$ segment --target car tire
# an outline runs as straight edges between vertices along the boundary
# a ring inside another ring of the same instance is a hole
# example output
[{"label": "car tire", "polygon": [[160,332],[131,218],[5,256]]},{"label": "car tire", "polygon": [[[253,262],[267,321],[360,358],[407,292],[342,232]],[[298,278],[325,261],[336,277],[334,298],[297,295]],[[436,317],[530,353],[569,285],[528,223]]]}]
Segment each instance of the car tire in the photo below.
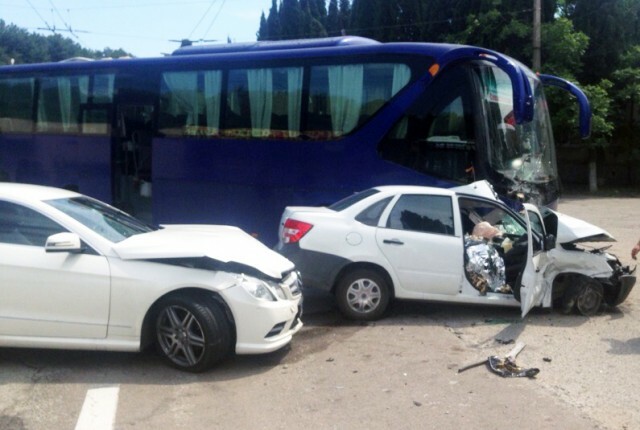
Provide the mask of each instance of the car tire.
[{"label": "car tire", "polygon": [[581,284],[578,290],[578,292],[575,298],[575,308],[584,316],[593,316],[600,310],[603,298],[603,286],[597,281],[587,277],[581,278]]},{"label": "car tire", "polygon": [[179,369],[192,372],[201,372],[208,369],[225,358],[230,354],[232,346],[232,334],[231,325],[221,305],[210,298],[203,296],[174,296],[163,300],[159,305],[155,323],[156,341],[158,351],[165,361],[172,366]]},{"label": "car tire", "polygon": [[389,283],[378,272],[368,269],[358,269],[348,273],[341,278],[336,288],[336,298],[337,304],[341,312],[348,318],[353,320],[368,321],[379,319],[383,315],[387,308],[390,298],[390,290]]}]

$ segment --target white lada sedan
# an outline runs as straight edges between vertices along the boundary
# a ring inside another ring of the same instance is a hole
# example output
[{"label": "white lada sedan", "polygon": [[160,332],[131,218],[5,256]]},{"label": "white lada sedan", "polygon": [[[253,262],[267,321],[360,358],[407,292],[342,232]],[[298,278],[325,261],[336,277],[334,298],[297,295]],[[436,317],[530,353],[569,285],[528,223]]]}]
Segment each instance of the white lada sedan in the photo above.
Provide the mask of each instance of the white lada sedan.
[{"label": "white lada sedan", "polygon": [[522,213],[515,212],[500,201],[488,183],[482,181],[467,186],[450,189],[410,186],[381,186],[358,193],[327,207],[287,207],[282,215],[277,250],[296,264],[305,286],[334,292],[339,309],[349,318],[367,320],[380,318],[392,298],[495,305],[520,306],[523,317],[534,306],[551,307],[555,302],[569,312],[575,309],[586,316],[596,313],[604,302],[614,307],[624,301],[635,283],[635,277],[628,267],[623,267],[617,258],[601,249],[582,248],[582,242],[614,241],[606,231],[580,220],[546,209],[541,212],[534,206],[525,204]]},{"label": "white lada sedan", "polygon": [[301,294],[298,276],[291,262],[235,227],[206,225],[169,225],[158,228],[150,226],[104,203],[71,191],[31,185],[0,183],[0,346],[42,348],[136,351],[155,343],[160,354],[173,366],[188,371],[203,371],[232,353],[251,354],[271,352],[285,346],[301,327]]}]

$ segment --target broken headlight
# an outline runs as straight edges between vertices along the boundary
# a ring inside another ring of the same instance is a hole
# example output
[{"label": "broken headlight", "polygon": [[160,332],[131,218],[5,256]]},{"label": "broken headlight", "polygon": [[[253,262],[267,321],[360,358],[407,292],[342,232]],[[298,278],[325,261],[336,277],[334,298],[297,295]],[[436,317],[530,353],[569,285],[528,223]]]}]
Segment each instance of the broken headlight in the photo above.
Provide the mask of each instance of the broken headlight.
[{"label": "broken headlight", "polygon": [[254,297],[260,300],[271,301],[277,301],[279,297],[282,301],[286,298],[284,292],[280,286],[274,283],[243,275],[241,275],[240,284],[246,291]]}]

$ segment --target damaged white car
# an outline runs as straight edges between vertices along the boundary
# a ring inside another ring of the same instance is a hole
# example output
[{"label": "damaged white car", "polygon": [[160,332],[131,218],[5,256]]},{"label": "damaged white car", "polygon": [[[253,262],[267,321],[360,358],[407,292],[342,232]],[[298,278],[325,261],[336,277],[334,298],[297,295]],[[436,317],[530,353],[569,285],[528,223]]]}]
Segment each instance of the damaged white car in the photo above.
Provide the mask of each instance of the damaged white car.
[{"label": "damaged white car", "polygon": [[149,226],[118,210],[91,198],[66,190],[31,185],[0,183],[0,346],[42,348],[138,351],[154,343],[168,363],[180,369],[197,372],[207,369],[232,353],[253,354],[270,352],[285,346],[302,326],[300,281],[293,264],[236,227],[204,225]]},{"label": "damaged white car", "polygon": [[543,216],[534,205],[525,205],[526,210],[517,213],[501,202],[488,183],[483,181],[452,189],[410,186],[381,186],[352,195],[328,207],[287,207],[282,216],[276,250],[295,263],[300,271],[305,286],[334,292],[339,309],[350,319],[370,320],[380,318],[393,298],[495,305],[520,306],[523,318],[533,306],[550,307],[558,303],[567,311],[576,310],[585,315],[592,315],[600,309],[602,302],[614,307],[624,301],[636,282],[632,271],[604,249],[584,250],[575,245],[583,240],[614,240],[604,230],[579,220],[546,209]]}]

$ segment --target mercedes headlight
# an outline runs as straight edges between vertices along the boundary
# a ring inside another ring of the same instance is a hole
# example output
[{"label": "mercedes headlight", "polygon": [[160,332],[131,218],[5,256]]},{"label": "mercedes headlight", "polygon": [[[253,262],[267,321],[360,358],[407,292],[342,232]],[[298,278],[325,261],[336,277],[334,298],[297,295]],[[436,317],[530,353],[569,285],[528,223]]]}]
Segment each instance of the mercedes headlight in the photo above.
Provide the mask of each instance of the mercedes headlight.
[{"label": "mercedes headlight", "polygon": [[254,278],[242,276],[240,280],[240,285],[250,294],[254,297],[260,300],[271,301],[276,301],[277,299],[276,295],[272,289],[267,282]]}]

